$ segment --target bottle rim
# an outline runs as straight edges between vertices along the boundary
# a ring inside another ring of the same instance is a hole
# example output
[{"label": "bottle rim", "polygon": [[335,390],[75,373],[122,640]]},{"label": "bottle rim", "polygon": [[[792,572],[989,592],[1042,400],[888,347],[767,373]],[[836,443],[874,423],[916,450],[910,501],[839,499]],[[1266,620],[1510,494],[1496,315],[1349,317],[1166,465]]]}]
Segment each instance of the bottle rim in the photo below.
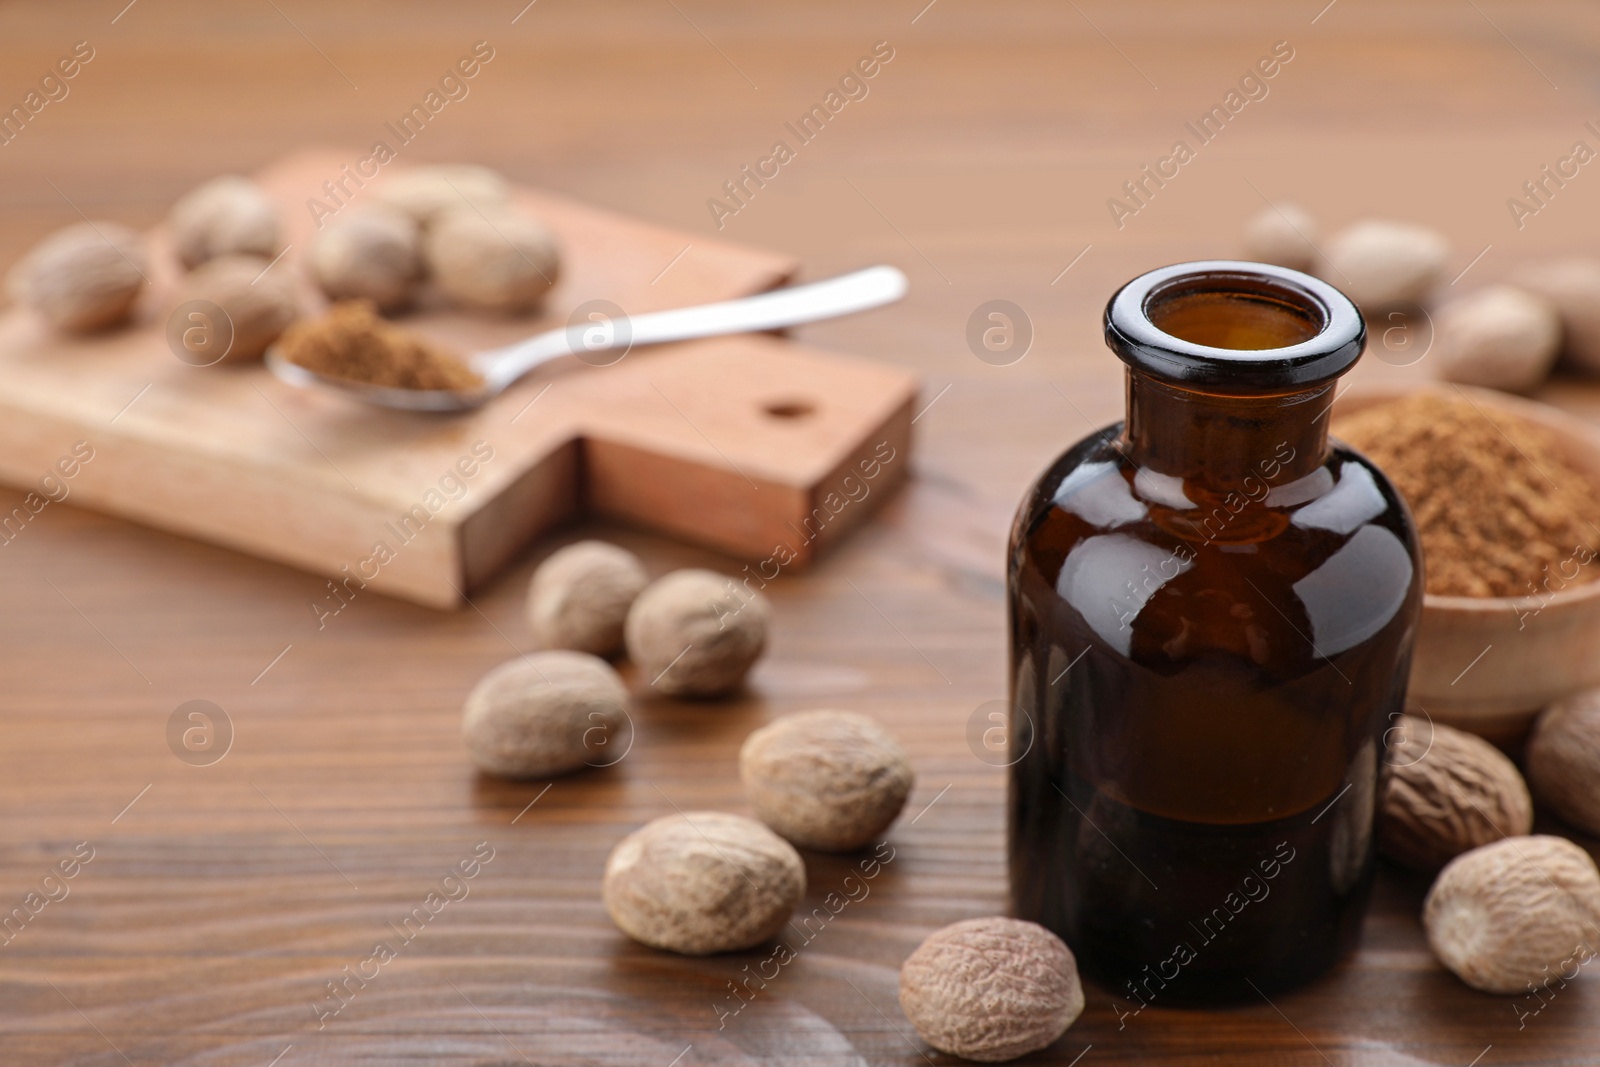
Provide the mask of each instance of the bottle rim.
[{"label": "bottle rim", "polygon": [[[1232,260],[1206,260],[1176,264],[1150,271],[1125,284],[1108,302],[1103,320],[1106,344],[1129,366],[1166,381],[1243,393],[1262,393],[1326,382],[1346,372],[1359,358],[1365,346],[1366,327],[1357,305],[1336,287],[1302,272],[1270,264]],[[1214,347],[1177,337],[1157,326],[1151,311],[1176,296],[1213,293],[1234,294],[1248,300],[1280,304],[1288,313],[1312,320],[1316,330],[1303,341],[1282,347],[1254,349]]]}]

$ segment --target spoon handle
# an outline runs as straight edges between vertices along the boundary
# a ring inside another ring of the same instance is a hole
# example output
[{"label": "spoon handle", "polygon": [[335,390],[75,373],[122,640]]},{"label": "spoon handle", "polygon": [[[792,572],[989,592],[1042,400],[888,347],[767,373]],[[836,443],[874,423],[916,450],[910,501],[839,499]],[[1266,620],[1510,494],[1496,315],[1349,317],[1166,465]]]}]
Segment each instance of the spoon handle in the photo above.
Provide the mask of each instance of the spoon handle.
[{"label": "spoon handle", "polygon": [[830,279],[724,302],[662,311],[614,319],[595,318],[591,322],[548,331],[522,342],[480,355],[474,361],[492,387],[502,389],[537,366],[554,358],[734,333],[765,331],[844,315],[877,307],[900,299],[908,289],[906,275],[892,266],[877,266]]}]

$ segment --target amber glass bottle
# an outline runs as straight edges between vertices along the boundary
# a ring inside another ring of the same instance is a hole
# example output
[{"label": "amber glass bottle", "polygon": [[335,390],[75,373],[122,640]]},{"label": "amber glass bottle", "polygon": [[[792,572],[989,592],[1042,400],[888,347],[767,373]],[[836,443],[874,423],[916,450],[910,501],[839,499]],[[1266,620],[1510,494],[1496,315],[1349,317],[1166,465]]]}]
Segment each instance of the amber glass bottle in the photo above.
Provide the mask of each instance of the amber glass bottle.
[{"label": "amber glass bottle", "polygon": [[1355,943],[1370,886],[1385,732],[1401,709],[1421,599],[1421,556],[1407,509],[1384,475],[1365,458],[1327,436],[1336,379],[1359,358],[1366,335],[1358,309],[1333,287],[1298,272],[1260,264],[1218,261],[1175,265],[1139,277],[1115,294],[1104,317],[1107,343],[1127,365],[1127,419],[1079,441],[1036,482],[1018,512],[1010,542],[1011,693],[1009,859],[1014,912],[1054,929],[1130,1012],[1150,1003],[1251,998],[1317,975]]}]

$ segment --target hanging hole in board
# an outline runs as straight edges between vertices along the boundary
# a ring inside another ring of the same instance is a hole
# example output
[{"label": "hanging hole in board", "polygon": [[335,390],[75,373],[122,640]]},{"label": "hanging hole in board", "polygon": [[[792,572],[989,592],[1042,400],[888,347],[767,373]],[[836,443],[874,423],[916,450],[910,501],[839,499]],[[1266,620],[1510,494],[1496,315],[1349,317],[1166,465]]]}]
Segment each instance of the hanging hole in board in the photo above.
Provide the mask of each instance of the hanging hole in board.
[{"label": "hanging hole in board", "polygon": [[766,402],[762,406],[763,412],[773,418],[787,420],[801,419],[811,415],[816,411],[816,405],[809,400],[794,398],[785,398]]}]

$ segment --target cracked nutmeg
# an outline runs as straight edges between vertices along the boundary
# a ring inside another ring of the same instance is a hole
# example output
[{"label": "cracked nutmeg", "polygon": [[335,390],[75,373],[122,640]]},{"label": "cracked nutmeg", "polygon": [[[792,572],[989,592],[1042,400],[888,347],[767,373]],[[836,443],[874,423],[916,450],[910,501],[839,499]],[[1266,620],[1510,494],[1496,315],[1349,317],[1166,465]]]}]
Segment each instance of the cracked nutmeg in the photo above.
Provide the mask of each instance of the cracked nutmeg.
[{"label": "cracked nutmeg", "polygon": [[1469,733],[1412,716],[1403,716],[1390,734],[1390,780],[1385,794],[1379,834],[1380,848],[1387,857],[1411,868],[1432,872],[1462,853],[1505,837],[1525,835],[1531,831],[1533,814],[1530,792],[1513,762],[1490,743]]},{"label": "cracked nutmeg", "polygon": [[998,917],[964,920],[935,932],[904,962],[900,974],[900,1005],[920,1036],[937,1050],[978,1062],[1005,1062],[1054,1043],[1080,1015],[1086,1002],[1072,951],[1055,935],[1036,923]]}]

